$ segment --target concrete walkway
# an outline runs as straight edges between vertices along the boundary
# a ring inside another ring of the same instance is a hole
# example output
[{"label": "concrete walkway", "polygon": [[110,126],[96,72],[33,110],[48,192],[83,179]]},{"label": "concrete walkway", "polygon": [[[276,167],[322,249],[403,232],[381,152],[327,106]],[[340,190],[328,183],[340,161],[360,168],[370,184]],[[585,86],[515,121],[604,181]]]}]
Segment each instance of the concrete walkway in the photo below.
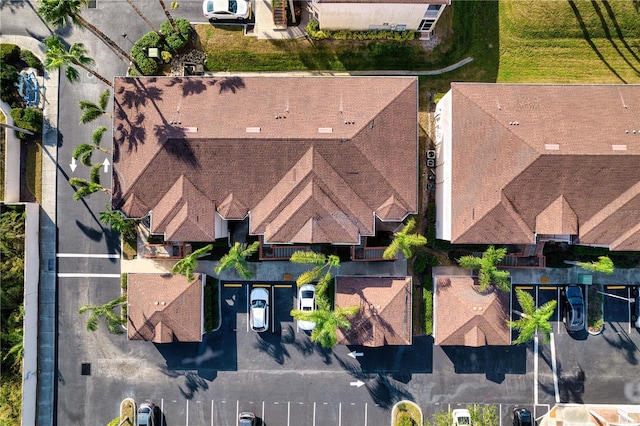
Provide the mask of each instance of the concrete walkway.
[{"label": "concrete walkway", "polygon": [[[4,177],[4,201],[7,203],[15,203],[20,202],[20,150],[21,144],[13,129],[5,128],[5,157],[4,161],[5,166]],[[0,108],[6,118],[5,123],[12,126],[14,122],[10,114],[11,107],[5,102],[0,99]]]},{"label": "concrete walkway", "polygon": [[[25,351],[27,347],[38,348],[37,371],[37,396],[23,394],[24,399],[30,398],[37,402],[37,412],[23,412],[23,424],[53,425],[55,409],[54,402],[56,371],[56,250],[56,204],[57,150],[58,134],[57,130],[58,116],[58,95],[59,73],[55,71],[45,74],[42,96],[44,100],[43,110],[45,119],[42,142],[43,153],[42,158],[42,196],[40,214],[40,284],[38,310],[39,314],[39,327],[36,341],[24,341]],[[44,63],[45,57],[41,43],[34,38],[22,36],[0,35],[0,43],[9,43],[18,45],[21,49],[30,50]],[[32,424],[26,419],[33,419],[37,414],[37,419]],[[19,160],[17,164],[19,174]]]},{"label": "concrete walkway", "polygon": [[289,27],[285,29],[277,29],[273,23],[273,19],[271,5],[271,0],[255,0],[254,3],[255,26],[253,32],[259,39],[285,39],[306,38],[306,26],[309,20],[309,15],[308,6],[304,5],[301,16],[301,23],[296,26]]}]

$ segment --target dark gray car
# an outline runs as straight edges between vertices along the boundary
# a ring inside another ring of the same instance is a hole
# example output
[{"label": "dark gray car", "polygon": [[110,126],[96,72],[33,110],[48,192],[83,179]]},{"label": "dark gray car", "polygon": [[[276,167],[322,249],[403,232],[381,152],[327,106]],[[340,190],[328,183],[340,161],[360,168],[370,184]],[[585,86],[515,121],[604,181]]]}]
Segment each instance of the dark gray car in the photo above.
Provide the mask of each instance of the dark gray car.
[{"label": "dark gray car", "polygon": [[241,412],[239,416],[239,426],[255,426],[256,424],[256,415],[250,412]]},{"label": "dark gray car", "polygon": [[577,332],[585,330],[585,306],[583,292],[581,287],[577,285],[570,285],[565,289],[564,296],[565,294],[564,313],[564,322],[568,332]]}]

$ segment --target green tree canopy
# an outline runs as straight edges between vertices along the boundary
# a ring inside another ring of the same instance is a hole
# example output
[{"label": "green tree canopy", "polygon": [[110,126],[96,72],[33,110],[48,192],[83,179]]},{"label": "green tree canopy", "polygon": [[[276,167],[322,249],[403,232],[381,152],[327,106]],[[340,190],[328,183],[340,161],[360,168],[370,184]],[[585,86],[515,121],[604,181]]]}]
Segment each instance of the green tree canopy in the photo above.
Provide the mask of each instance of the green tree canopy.
[{"label": "green tree canopy", "polygon": [[356,315],[359,310],[359,306],[352,306],[350,307],[339,307],[334,310],[322,309],[322,308],[312,311],[306,311],[292,310],[290,315],[297,320],[310,321],[317,323],[311,334],[311,340],[325,348],[333,348],[337,343],[337,329],[350,330],[351,326],[350,318]]},{"label": "green tree canopy", "polygon": [[538,330],[542,332],[544,342],[549,342],[552,329],[549,319],[553,314],[556,307],[557,301],[553,300],[536,309],[535,301],[529,293],[516,288],[516,297],[523,310],[518,320],[514,321],[508,321],[508,325],[520,332],[518,338],[512,343],[517,344],[527,343],[533,339]]},{"label": "green tree canopy", "polygon": [[316,290],[316,302],[318,306],[329,310],[329,304],[326,292],[333,278],[333,269],[337,270],[340,265],[340,260],[338,256],[334,255],[327,255],[310,251],[295,251],[290,258],[290,262],[297,264],[305,264],[314,265],[312,269],[301,274],[296,280],[296,284],[300,286],[311,283],[317,279]]},{"label": "green tree canopy", "polygon": [[194,251],[189,255],[175,263],[171,271],[172,274],[180,274],[185,275],[188,281],[192,281],[194,278],[193,273],[197,267],[197,259],[210,254],[208,253],[213,247],[212,243]]},{"label": "green tree canopy", "polygon": [[105,323],[109,332],[113,334],[123,334],[124,330],[122,326],[126,324],[126,320],[121,315],[114,312],[115,308],[120,307],[126,304],[126,296],[122,296],[118,298],[108,302],[103,305],[84,305],[79,310],[79,314],[82,314],[88,310],[92,312],[91,313],[87,321],[87,331],[97,331],[99,318],[105,317]]},{"label": "green tree canopy", "polygon": [[[112,153],[110,151],[100,146],[101,140],[104,133],[108,129],[104,126],[100,126],[96,128],[92,135],[92,144],[84,143],[77,146],[74,150],[71,157],[79,161],[84,165],[89,167],[93,166],[92,159],[92,154],[95,149],[97,149],[105,153],[110,155]],[[109,93],[107,90],[105,93]]]},{"label": "green tree canopy", "polygon": [[239,276],[245,279],[249,279],[253,277],[253,273],[249,269],[246,259],[256,252],[260,245],[259,241],[255,241],[251,245],[243,244],[237,242],[230,248],[229,252],[222,257],[215,268],[216,275],[231,267],[235,269]]},{"label": "green tree canopy", "polygon": [[[91,101],[85,100],[80,101],[78,105],[82,112],[80,119],[80,124],[86,124],[99,118],[100,116],[105,115],[112,119],[112,115],[106,110],[111,94],[109,90],[105,90],[101,94],[97,103]],[[98,140],[96,148],[100,149]],[[107,150],[102,149],[103,151],[108,152]]]},{"label": "green tree canopy", "polygon": [[413,249],[419,247],[423,246],[428,242],[424,236],[417,234],[409,234],[415,227],[415,218],[410,218],[406,225],[405,225],[401,231],[394,233],[394,238],[390,245],[385,250],[383,254],[383,258],[389,260],[393,259],[396,255],[398,251],[402,252],[405,258],[409,259],[413,257]]},{"label": "green tree canopy", "polygon": [[497,249],[493,246],[489,246],[489,248],[483,253],[482,257],[471,256],[471,255],[461,257],[458,261],[459,266],[470,269],[479,269],[479,275],[480,291],[485,291],[492,283],[499,289],[506,292],[510,292],[509,271],[499,270],[496,265],[506,256],[506,248]]},{"label": "green tree canopy", "polygon": [[607,256],[599,256],[598,261],[588,262],[577,262],[577,265],[584,269],[588,271],[595,272],[601,272],[610,275],[614,272],[614,265],[612,260]]},{"label": "green tree canopy", "polygon": [[44,66],[46,70],[61,70],[64,66],[65,75],[70,83],[74,83],[80,80],[80,75],[77,69],[71,65],[76,65],[95,76],[104,83],[112,87],[112,83],[104,77],[89,67],[94,65],[95,61],[91,58],[87,56],[88,51],[82,43],[75,43],[71,45],[68,51],[60,39],[56,35],[52,35],[44,39],[45,52],[46,58]]}]

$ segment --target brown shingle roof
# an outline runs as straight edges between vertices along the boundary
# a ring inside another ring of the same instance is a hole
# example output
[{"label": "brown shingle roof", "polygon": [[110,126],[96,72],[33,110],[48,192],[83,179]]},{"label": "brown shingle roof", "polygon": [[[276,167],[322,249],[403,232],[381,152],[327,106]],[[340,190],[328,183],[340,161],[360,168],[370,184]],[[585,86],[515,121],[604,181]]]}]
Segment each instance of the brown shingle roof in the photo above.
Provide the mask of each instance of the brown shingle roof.
[{"label": "brown shingle roof", "polygon": [[[213,202],[216,209],[226,219],[242,219],[250,211],[250,233],[263,235],[270,242],[299,242],[294,238],[309,239],[313,242],[357,243],[360,235],[374,234],[374,214],[393,220],[400,220],[417,210],[417,79],[402,77],[235,77],[227,78],[115,78],[115,89],[113,207],[132,217],[171,210],[171,204],[159,205],[180,179],[190,182],[198,190],[189,192],[194,197],[200,193]],[[388,206],[390,196],[394,199],[393,209]],[[178,199],[173,193],[166,200]],[[186,222],[180,227],[193,226]]]},{"label": "brown shingle roof", "polygon": [[455,119],[452,125],[452,228],[451,241],[455,243],[532,243],[535,235],[554,231],[577,231],[581,243],[610,245],[612,251],[625,247],[640,251],[640,241],[626,234],[637,222],[637,213],[640,209],[640,125],[640,85],[531,85],[454,83],[452,87],[452,108]]},{"label": "brown shingle roof", "polygon": [[360,310],[352,320],[352,327],[350,331],[337,330],[338,343],[376,347],[387,345],[412,345],[412,323],[411,319],[412,311],[412,282],[411,277],[372,277],[338,276],[336,280],[336,290],[335,303],[336,307],[360,306]]},{"label": "brown shingle roof", "polygon": [[145,274],[129,273],[127,286],[128,292],[128,338],[132,340],[145,340],[157,343],[184,342],[201,342],[203,333],[202,323],[203,297],[203,275],[199,275],[190,284],[183,275],[157,274]]},{"label": "brown shingle roof", "polygon": [[477,347],[487,345],[510,345],[511,331],[507,324],[509,317],[509,294],[493,289],[481,294],[478,290],[477,278],[466,276],[452,276],[450,277],[436,277],[436,288],[434,300],[435,317],[434,315],[435,344],[443,346],[466,346]]}]

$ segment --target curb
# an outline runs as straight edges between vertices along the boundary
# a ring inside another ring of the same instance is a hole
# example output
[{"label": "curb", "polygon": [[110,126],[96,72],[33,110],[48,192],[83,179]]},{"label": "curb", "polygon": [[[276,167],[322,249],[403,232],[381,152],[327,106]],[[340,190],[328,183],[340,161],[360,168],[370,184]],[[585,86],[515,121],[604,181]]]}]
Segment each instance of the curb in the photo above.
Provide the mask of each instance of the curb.
[{"label": "curb", "polygon": [[126,419],[128,419],[128,424],[135,425],[136,423],[137,405],[133,399],[128,397],[121,401],[120,406],[120,420],[121,418],[119,425],[122,425],[126,423],[125,419],[123,419],[124,415],[124,405],[128,403],[132,404],[133,406],[133,419],[130,419],[129,420],[127,416]]}]

